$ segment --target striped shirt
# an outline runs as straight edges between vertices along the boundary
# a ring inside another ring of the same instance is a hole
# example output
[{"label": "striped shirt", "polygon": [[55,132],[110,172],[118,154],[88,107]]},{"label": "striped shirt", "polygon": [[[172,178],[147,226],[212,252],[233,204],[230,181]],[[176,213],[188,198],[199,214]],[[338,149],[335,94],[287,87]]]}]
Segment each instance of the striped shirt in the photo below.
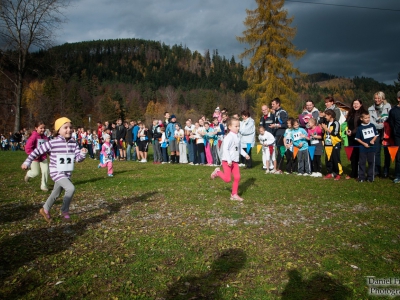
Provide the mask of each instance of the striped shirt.
[{"label": "striped shirt", "polygon": [[34,159],[39,156],[45,153],[50,153],[50,165],[49,163],[50,176],[54,182],[64,178],[70,178],[73,171],[57,171],[57,155],[74,154],[75,160],[76,162],[80,162],[85,159],[86,153],[82,153],[78,145],[74,139],[67,140],[63,137],[59,135],[55,138],[43,144],[32,152],[23,163],[29,167]]}]

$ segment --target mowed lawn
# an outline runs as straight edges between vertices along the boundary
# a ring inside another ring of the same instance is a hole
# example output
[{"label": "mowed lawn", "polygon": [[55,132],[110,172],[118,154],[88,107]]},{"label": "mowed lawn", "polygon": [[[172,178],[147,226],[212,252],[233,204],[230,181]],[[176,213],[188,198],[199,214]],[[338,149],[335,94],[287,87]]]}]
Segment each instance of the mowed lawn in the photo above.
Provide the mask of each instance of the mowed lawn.
[{"label": "mowed lawn", "polygon": [[[50,227],[37,212],[49,194],[40,190],[40,177],[34,178],[28,184],[23,181],[25,173],[19,168],[26,156],[24,152],[0,152],[0,299],[310,299],[376,299],[369,295],[368,275],[380,278],[400,278],[400,185],[393,184],[392,180],[377,178],[374,183],[361,183],[344,179],[337,181],[291,175],[266,175],[261,169],[261,155],[254,154],[254,168],[241,170],[239,193],[245,200],[242,204],[229,200],[231,185],[218,180],[209,180],[214,167],[126,162],[115,162],[114,178],[108,178],[106,169],[97,169],[98,162],[90,159],[75,165],[73,180],[76,190],[71,210],[72,223],[63,223],[58,215],[62,199],[56,203],[51,212],[54,219]],[[342,161],[347,172],[349,163],[343,151]],[[400,285],[391,287],[400,290]]]}]

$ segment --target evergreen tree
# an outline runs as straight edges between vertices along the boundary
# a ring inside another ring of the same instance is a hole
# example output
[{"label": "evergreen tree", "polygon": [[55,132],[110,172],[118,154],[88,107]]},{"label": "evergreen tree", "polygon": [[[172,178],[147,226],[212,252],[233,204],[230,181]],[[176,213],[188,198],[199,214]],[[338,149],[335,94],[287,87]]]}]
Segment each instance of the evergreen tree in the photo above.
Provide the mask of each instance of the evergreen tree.
[{"label": "evergreen tree", "polygon": [[306,51],[298,51],[291,42],[295,36],[296,32],[295,28],[290,27],[294,17],[288,18],[288,12],[282,8],[284,4],[284,0],[256,0],[258,8],[251,10],[246,10],[247,16],[244,22],[247,29],[243,32],[243,37],[237,37],[239,42],[249,44],[250,47],[245,49],[239,58],[250,58],[250,64],[245,73],[249,86],[246,92],[257,99],[255,110],[258,114],[261,109],[261,105],[267,103],[275,97],[280,97],[286,110],[293,113],[293,107],[290,100],[295,98],[293,75],[300,75],[299,69],[293,67],[292,62],[288,59],[291,57],[298,59],[304,55]]}]

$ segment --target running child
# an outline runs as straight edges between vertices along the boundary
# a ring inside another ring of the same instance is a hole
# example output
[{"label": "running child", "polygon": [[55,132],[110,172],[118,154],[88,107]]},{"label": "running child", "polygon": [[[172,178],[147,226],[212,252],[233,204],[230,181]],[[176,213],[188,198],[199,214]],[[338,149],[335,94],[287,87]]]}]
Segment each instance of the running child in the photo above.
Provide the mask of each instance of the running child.
[{"label": "running child", "polygon": [[[26,174],[24,179],[26,183],[32,178],[38,176],[41,170],[42,175],[41,180],[41,190],[48,192],[48,187],[49,167],[47,157],[47,153],[44,153],[35,159],[31,164],[31,168]],[[45,131],[45,125],[43,121],[39,121],[35,123],[35,131],[33,131],[31,135],[28,139],[25,148],[25,152],[29,155],[37,148],[44,143],[48,141],[48,139],[44,133]]]},{"label": "running child", "polygon": [[115,155],[114,156],[113,146],[111,143],[111,138],[108,134],[104,134],[106,135],[103,135],[104,141],[101,151],[100,156],[100,162],[98,166],[98,168],[103,168],[107,167],[108,168],[108,172],[107,173],[109,177],[113,177],[113,162]]},{"label": "running child", "polygon": [[228,183],[231,181],[231,177],[233,174],[233,182],[231,195],[229,200],[240,201],[244,200],[238,194],[238,188],[240,179],[239,158],[240,154],[248,160],[250,159],[250,157],[245,150],[240,147],[240,141],[238,135],[239,130],[240,126],[240,121],[237,119],[229,119],[228,123],[229,133],[225,138],[223,144],[224,150],[223,148],[222,164],[224,172],[220,172],[220,168],[217,167],[211,175],[211,179],[214,179],[216,177],[220,177],[224,181]]},{"label": "running child", "polygon": [[80,162],[84,160],[88,150],[85,148],[80,149],[79,146],[75,140],[71,138],[72,132],[72,125],[70,120],[65,117],[55,120],[55,138],[46,142],[34,150],[28,157],[21,166],[22,169],[27,170],[30,166],[33,160],[43,154],[48,153],[50,154],[50,175],[53,181],[55,182],[53,191],[42,208],[40,209],[40,213],[49,224],[51,221],[50,210],[56,200],[60,195],[63,189],[65,192],[61,209],[62,220],[70,222],[69,207],[75,191],[75,188],[70,179],[74,166],[74,162]]},{"label": "running child", "polygon": [[[258,136],[261,146],[262,144],[262,155],[263,169],[267,170],[266,171],[265,174],[270,174],[268,173],[274,174],[276,171],[276,167],[275,146],[275,139],[273,135],[269,132],[265,130],[264,126],[260,126],[259,129],[259,138]],[[273,164],[273,170],[270,171],[270,162],[274,163]]]}]

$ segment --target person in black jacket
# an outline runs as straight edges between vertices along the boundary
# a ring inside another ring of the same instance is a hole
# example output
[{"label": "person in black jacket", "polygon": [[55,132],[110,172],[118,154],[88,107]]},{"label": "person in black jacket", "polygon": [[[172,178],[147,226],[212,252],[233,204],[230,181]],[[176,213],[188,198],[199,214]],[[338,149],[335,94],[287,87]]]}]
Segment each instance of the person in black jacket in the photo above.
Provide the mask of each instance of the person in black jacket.
[{"label": "person in black jacket", "polygon": [[274,129],[269,126],[274,123],[275,119],[275,115],[271,112],[270,111],[268,106],[267,105],[263,105],[261,109],[262,109],[262,114],[263,114],[260,119],[259,126],[262,126],[266,131],[271,133],[272,135],[274,131]]},{"label": "person in black jacket", "polygon": [[277,149],[277,166],[278,170],[274,173],[280,172],[281,174],[282,164],[285,157],[281,154],[280,147],[284,145],[284,140],[283,136],[287,128],[288,113],[281,107],[281,102],[279,98],[274,98],[271,102],[271,106],[274,111],[275,118],[273,123],[268,127],[273,130],[273,134],[275,138]]},{"label": "person in black jacket", "polygon": [[120,119],[117,120],[116,133],[116,139],[117,147],[119,151],[119,155],[118,160],[125,160],[126,153],[125,142],[126,129],[122,123],[122,120]]}]

